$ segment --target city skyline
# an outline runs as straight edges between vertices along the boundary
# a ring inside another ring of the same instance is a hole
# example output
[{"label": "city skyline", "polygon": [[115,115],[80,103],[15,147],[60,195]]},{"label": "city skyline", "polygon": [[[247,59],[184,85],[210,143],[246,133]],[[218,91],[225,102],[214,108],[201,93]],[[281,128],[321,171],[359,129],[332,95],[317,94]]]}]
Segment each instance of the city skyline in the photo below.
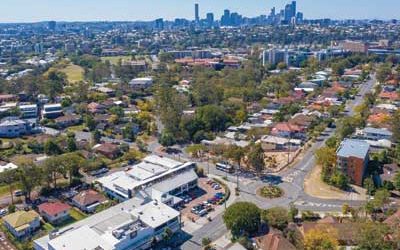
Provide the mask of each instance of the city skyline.
[{"label": "city skyline", "polygon": [[[199,13],[200,19],[205,19],[206,13],[213,12],[217,20],[222,16],[224,9],[229,9],[233,12],[238,12],[244,16],[251,17],[262,15],[268,15],[271,8],[282,9],[285,5],[292,1],[282,0],[252,0],[245,3],[237,0],[230,1],[226,0],[222,0],[217,2],[209,0],[186,1],[184,4],[182,0],[170,0],[168,1],[156,0],[144,3],[136,0],[118,0],[114,1],[102,0],[71,1],[63,0],[54,1],[48,0],[37,0],[34,5],[28,0],[3,0],[2,5],[2,14],[0,17],[0,22],[34,22],[50,20],[63,21],[142,21],[154,20],[158,18],[163,18],[166,20],[172,20],[176,18],[186,18],[194,21],[194,14],[193,7],[195,3],[199,4]],[[304,13],[305,17],[312,19],[320,18],[343,19],[394,19],[398,18],[396,11],[400,6],[400,2],[393,0],[383,0],[379,2],[380,6],[376,9],[376,3],[371,1],[359,0],[352,1],[340,0],[330,1],[322,0],[318,1],[306,0],[298,0],[298,10]]]}]

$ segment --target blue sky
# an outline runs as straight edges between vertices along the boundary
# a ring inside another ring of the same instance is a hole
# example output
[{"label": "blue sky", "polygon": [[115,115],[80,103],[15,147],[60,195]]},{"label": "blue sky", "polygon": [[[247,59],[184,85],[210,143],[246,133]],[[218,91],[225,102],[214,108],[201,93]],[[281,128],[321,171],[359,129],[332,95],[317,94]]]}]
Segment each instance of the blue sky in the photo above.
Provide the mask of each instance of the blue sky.
[{"label": "blue sky", "polygon": [[[167,19],[173,19],[176,17],[193,18],[194,14],[194,3],[198,2],[200,6],[201,17],[205,16],[205,12],[214,12],[217,18],[221,16],[223,9],[227,8],[241,13],[247,16],[256,16],[262,14],[266,14],[271,7],[276,6],[279,10],[290,0],[177,0],[0,0],[0,22],[25,22],[49,20],[81,21],[100,20],[150,20],[160,17]],[[349,18],[361,19],[364,18],[378,18],[385,19],[400,18],[400,0],[297,0],[298,10],[304,12],[306,18],[319,18],[324,17],[340,19]]]}]

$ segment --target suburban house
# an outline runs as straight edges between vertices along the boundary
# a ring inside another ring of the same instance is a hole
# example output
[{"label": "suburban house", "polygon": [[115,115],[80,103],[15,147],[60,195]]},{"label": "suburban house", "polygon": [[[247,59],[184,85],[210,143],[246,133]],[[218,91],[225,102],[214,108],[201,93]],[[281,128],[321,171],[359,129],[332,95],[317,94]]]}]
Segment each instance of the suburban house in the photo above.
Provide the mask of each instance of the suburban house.
[{"label": "suburban house", "polygon": [[369,161],[369,154],[370,146],[367,142],[360,140],[350,139],[346,139],[342,141],[337,151],[337,163],[338,167],[342,172],[348,176],[351,182],[362,187],[364,175]]},{"label": "suburban house", "polygon": [[106,109],[104,105],[94,102],[93,102],[89,104],[88,105],[87,107],[89,112],[93,114],[104,113],[105,109]]},{"label": "suburban house", "polygon": [[133,79],[129,82],[129,86],[134,89],[139,90],[147,89],[153,85],[153,81],[152,77],[144,77],[142,78],[137,78]]},{"label": "suburban house", "polygon": [[24,135],[28,135],[32,133],[33,127],[36,125],[26,120],[9,118],[4,118],[0,123],[0,137],[12,138],[19,137]]},{"label": "suburban house", "polygon": [[306,138],[306,134],[304,130],[304,129],[296,125],[288,123],[289,122],[282,122],[274,125],[271,131],[271,134],[275,136],[287,138],[304,139]]},{"label": "suburban house", "polygon": [[281,150],[296,149],[300,147],[302,143],[302,141],[298,139],[290,139],[282,137],[273,136],[269,135],[264,135],[260,140],[261,143],[264,150]]},{"label": "suburban house", "polygon": [[196,164],[189,162],[183,163],[167,158],[155,155],[151,155],[144,158],[142,162],[132,166],[128,166],[128,171],[123,171],[115,172],[107,176],[98,179],[97,182],[99,182],[103,190],[110,196],[119,200],[126,200],[135,197],[159,199],[159,201],[167,203],[172,206],[182,201],[177,196],[196,187],[198,178],[194,170]]},{"label": "suburban house", "polygon": [[82,191],[76,195],[72,198],[72,204],[78,208],[82,211],[89,213],[94,212],[97,207],[107,201],[107,199],[101,194],[96,191],[89,189],[90,190],[86,190]]},{"label": "suburban house", "polygon": [[25,119],[36,118],[38,117],[38,108],[36,104],[30,104],[28,105],[20,105],[19,108],[21,118]]},{"label": "suburban house", "polygon": [[99,144],[95,146],[94,147],[94,151],[110,159],[114,159],[118,157],[120,153],[120,150],[118,145],[110,143],[102,143],[104,144]]},{"label": "suburban house", "polygon": [[154,201],[143,203],[143,200],[135,199],[131,199],[115,206],[93,215],[80,221],[62,228],[34,241],[34,250],[51,250],[94,249],[98,250],[103,249],[112,250],[110,249],[120,250],[131,249],[142,250],[152,248],[156,242],[162,240],[164,232],[168,228],[173,233],[180,230],[180,213],[172,208],[160,202]]},{"label": "suburban house", "polygon": [[82,121],[81,116],[79,115],[64,115],[66,116],[61,116],[55,119],[55,124],[60,128],[64,128],[72,126],[79,125]]},{"label": "suburban house", "polygon": [[69,212],[71,208],[69,205],[61,202],[45,202],[47,203],[43,203],[38,206],[38,210],[41,216],[47,221],[53,224],[57,224],[58,223],[66,220],[70,217]]},{"label": "suburban house", "polygon": [[45,104],[43,107],[42,112],[42,116],[43,118],[54,119],[60,116],[62,116],[63,112],[63,110],[61,104]]},{"label": "suburban house", "polygon": [[390,141],[392,139],[393,133],[387,129],[385,128],[379,128],[367,127],[357,133],[363,139],[376,141],[383,140],[388,140]]},{"label": "suburban house", "polygon": [[17,238],[20,239],[31,236],[35,230],[36,231],[40,226],[40,216],[35,211],[31,210],[27,212],[25,211],[18,211],[14,213],[4,216],[3,219],[4,224],[9,231]]},{"label": "suburban house", "polygon": [[257,244],[258,249],[265,250],[296,250],[296,247],[291,243],[284,237],[283,233],[277,230],[271,229],[269,233],[263,236],[255,238],[256,246]]}]

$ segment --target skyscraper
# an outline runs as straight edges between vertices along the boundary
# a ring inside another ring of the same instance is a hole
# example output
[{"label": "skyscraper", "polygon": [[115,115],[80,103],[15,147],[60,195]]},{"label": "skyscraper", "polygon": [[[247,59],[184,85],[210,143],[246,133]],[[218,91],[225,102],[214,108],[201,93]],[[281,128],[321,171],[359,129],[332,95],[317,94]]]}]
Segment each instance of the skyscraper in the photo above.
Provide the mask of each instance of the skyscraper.
[{"label": "skyscraper", "polygon": [[198,23],[199,23],[200,18],[199,15],[199,5],[197,2],[195,5],[195,22]]},{"label": "skyscraper", "polygon": [[57,23],[55,22],[57,21],[49,21],[48,24],[48,29],[52,31],[55,31]]},{"label": "skyscraper", "polygon": [[224,14],[221,19],[221,25],[224,26],[229,26],[230,24],[230,19],[231,15],[229,10],[227,8],[225,11],[224,9]]},{"label": "skyscraper", "polygon": [[212,27],[214,24],[214,14],[212,13],[207,13],[206,18],[207,25],[208,27]]},{"label": "skyscraper", "polygon": [[296,18],[297,6],[296,1],[292,1],[292,3],[285,6],[284,15],[284,22],[288,24],[291,23],[292,20],[295,16]]}]

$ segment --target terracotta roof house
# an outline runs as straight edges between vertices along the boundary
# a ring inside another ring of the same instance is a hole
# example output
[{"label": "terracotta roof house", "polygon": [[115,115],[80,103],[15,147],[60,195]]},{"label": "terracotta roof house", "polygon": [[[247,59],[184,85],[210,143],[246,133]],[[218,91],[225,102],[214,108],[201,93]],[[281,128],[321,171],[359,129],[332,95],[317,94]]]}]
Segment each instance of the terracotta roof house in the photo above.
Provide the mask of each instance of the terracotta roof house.
[{"label": "terracotta roof house", "polygon": [[258,249],[265,250],[294,250],[297,248],[289,242],[283,235],[282,232],[275,230],[271,230],[269,233],[264,236],[255,239]]},{"label": "terracotta roof house", "polygon": [[310,116],[302,114],[299,114],[291,118],[288,122],[293,125],[296,125],[303,128],[308,128],[312,123],[315,119],[315,116]]},{"label": "terracotta roof house", "polygon": [[17,238],[20,239],[31,236],[35,230],[36,231],[40,226],[40,216],[35,211],[31,210],[27,212],[25,211],[18,211],[14,213],[5,216],[3,219],[4,224],[9,231]]},{"label": "terracotta roof house", "polygon": [[81,210],[88,213],[94,212],[97,207],[98,206],[107,201],[107,199],[101,194],[96,191],[92,190],[84,190],[73,197],[72,201],[73,205],[77,207]]},{"label": "terracotta roof house", "polygon": [[378,114],[373,114],[368,117],[367,122],[368,124],[375,125],[379,127],[386,123],[390,120],[390,116],[389,114],[381,113],[376,113]]},{"label": "terracotta roof house", "polygon": [[400,99],[398,93],[394,91],[392,92],[387,92],[383,91],[379,94],[379,98],[384,99],[382,100],[396,101]]},{"label": "terracotta roof house", "polygon": [[103,155],[110,159],[114,159],[117,158],[120,153],[120,150],[118,145],[110,143],[104,143],[95,146],[94,149],[95,152]]},{"label": "terracotta roof house", "polygon": [[271,134],[277,136],[281,137],[288,138],[302,139],[306,137],[306,135],[303,128],[300,127],[296,125],[288,123],[289,122],[282,122],[274,125],[272,129]]},{"label": "terracotta roof house", "polygon": [[41,216],[47,220],[49,222],[53,224],[56,224],[60,222],[64,221],[70,217],[69,214],[70,208],[72,207],[67,204],[60,202],[56,201],[58,202],[49,202],[43,203],[38,206],[38,210]]}]

